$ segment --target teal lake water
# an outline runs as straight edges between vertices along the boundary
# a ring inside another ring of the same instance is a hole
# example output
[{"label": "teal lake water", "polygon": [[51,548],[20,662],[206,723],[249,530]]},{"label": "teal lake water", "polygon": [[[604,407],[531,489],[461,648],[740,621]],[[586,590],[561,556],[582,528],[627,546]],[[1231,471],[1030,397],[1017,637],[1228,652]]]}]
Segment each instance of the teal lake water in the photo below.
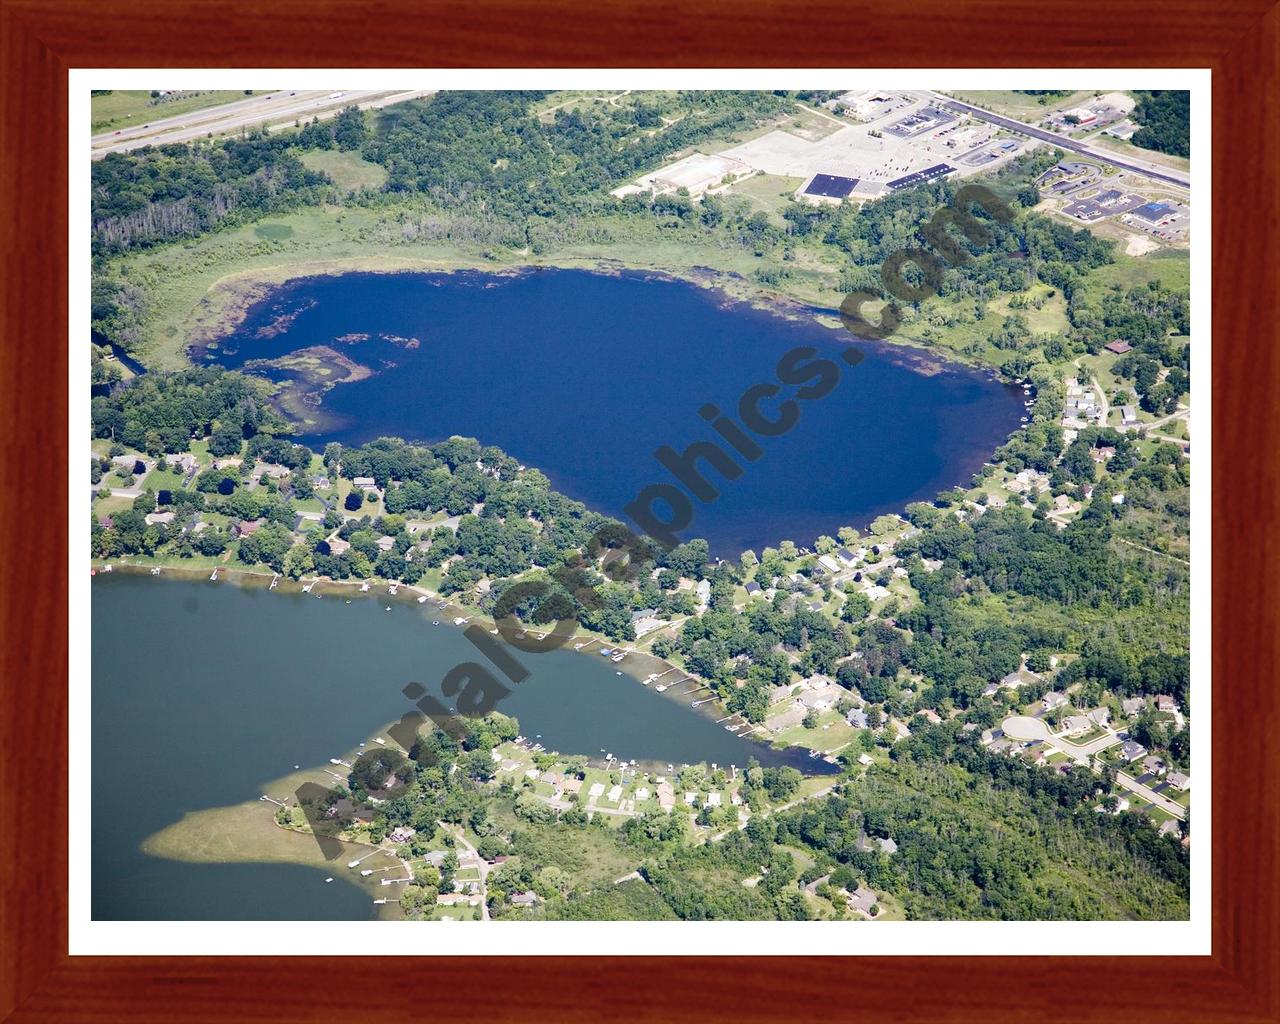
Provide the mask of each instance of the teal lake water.
[{"label": "teal lake water", "polygon": [[[99,919],[367,918],[375,911],[366,893],[341,881],[324,885],[325,872],[303,866],[246,864],[206,865],[167,861],[143,854],[138,847],[147,837],[193,811],[250,801],[295,766],[323,766],[411,708],[401,688],[416,680],[438,696],[440,680],[453,665],[483,659],[459,629],[425,605],[368,597],[273,592],[221,583],[100,574],[92,584],[93,746],[93,913]],[[744,766],[752,755],[764,764],[789,763],[807,772],[831,769],[799,752],[782,752],[737,738],[672,690],[661,696],[601,657],[563,650],[540,654],[515,653],[531,674],[498,706],[548,749],[600,758],[604,752],[652,764],[706,761]]]}]

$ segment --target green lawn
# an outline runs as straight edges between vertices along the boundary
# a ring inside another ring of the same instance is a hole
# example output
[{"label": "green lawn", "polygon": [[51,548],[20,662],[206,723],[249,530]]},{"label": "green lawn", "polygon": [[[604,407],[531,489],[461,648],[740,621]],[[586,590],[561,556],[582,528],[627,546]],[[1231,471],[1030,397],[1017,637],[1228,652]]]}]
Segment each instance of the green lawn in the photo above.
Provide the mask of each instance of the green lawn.
[{"label": "green lawn", "polygon": [[244,90],[200,91],[181,98],[160,103],[151,103],[150,90],[114,90],[108,94],[91,97],[91,117],[92,131],[96,134],[144,125],[152,121],[177,116],[207,107],[232,102],[246,97]]},{"label": "green lawn", "polygon": [[143,481],[144,489],[148,488],[157,492],[162,489],[171,490],[180,489],[184,477],[180,474],[170,471],[153,470]]},{"label": "green lawn", "polygon": [[320,150],[301,153],[300,158],[303,164],[311,170],[325,173],[341,188],[352,190],[381,187],[387,179],[387,172],[379,165],[365,160],[358,153],[338,150]]}]

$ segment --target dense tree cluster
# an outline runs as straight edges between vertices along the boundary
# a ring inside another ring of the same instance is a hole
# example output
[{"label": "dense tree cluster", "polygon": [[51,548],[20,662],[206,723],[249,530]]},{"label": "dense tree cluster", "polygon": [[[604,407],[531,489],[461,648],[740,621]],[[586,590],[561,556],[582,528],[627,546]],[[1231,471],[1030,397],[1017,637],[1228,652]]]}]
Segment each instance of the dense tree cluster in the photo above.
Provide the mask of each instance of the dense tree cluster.
[{"label": "dense tree cluster", "polygon": [[352,107],[329,122],[309,124],[296,133],[269,133],[262,129],[217,142],[177,143],[112,153],[93,163],[91,186],[94,253],[107,254],[208,232],[230,221],[237,223],[319,201],[332,191],[332,181],[324,174],[308,170],[297,156],[297,149],[358,149],[365,139],[364,114]]},{"label": "dense tree cluster", "polygon": [[729,129],[751,127],[757,120],[793,108],[789,99],[768,93],[694,91],[648,94],[636,104],[604,104],[556,109],[549,121],[531,115],[530,108],[543,94],[525,91],[462,92],[443,91],[424,101],[399,105],[381,114],[377,131],[364,148],[364,155],[388,168],[390,190],[415,190],[426,194],[442,209],[486,208],[506,217],[562,217],[577,211],[590,196],[594,202],[613,185],[652,167],[667,155]]},{"label": "dense tree cluster", "polygon": [[1130,140],[1137,146],[1184,157],[1190,157],[1190,93],[1184,90],[1141,91],[1136,94],[1138,102],[1131,117],[1141,126]]},{"label": "dense tree cluster", "polygon": [[214,455],[238,453],[243,441],[263,431],[284,430],[285,422],[266,404],[267,383],[257,378],[213,368],[196,368],[168,374],[145,374],[91,401],[92,436],[112,440],[153,455],[188,451],[191,440],[211,436],[210,450]]}]

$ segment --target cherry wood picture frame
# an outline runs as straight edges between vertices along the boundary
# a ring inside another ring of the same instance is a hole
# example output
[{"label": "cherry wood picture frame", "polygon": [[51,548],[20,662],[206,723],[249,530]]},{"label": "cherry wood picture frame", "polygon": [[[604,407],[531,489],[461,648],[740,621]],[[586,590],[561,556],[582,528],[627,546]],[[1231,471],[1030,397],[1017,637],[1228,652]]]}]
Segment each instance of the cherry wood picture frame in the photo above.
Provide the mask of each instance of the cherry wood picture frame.
[{"label": "cherry wood picture frame", "polygon": [[[1244,1022],[1280,1020],[1277,769],[1277,505],[1280,489],[1277,229],[1280,225],[1280,8],[1270,0],[1047,4],[1026,0],[800,1],[784,4],[747,0],[728,5],[600,0],[495,0],[472,4],[352,0],[182,0],[0,0],[3,118],[0,122],[0,238],[4,253],[0,348],[0,691],[0,1020],[19,1022],[321,1021],[360,1016],[497,1021],[901,1021]],[[68,640],[66,507],[68,310],[67,109],[69,67],[1209,67],[1213,75],[1213,718],[1213,955],[1205,957],[831,957],[776,960],[598,956],[589,958],[73,957],[68,955],[66,796],[89,780],[68,778]]]}]

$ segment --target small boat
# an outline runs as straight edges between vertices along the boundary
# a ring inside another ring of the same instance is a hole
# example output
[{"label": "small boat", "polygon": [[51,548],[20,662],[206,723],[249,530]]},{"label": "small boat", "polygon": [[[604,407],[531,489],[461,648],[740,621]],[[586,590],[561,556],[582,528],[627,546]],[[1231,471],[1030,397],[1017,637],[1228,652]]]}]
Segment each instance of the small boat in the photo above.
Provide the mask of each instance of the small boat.
[{"label": "small boat", "polygon": [[369,583],[367,581],[361,583],[360,590],[361,592],[365,592],[369,591],[370,587]]},{"label": "small boat", "polygon": [[599,652],[602,656],[611,657],[614,653],[612,649],[608,648],[602,648]]},{"label": "small boat", "polygon": [[337,765],[341,765],[343,763],[338,759],[332,757],[329,759],[330,763]]},{"label": "small boat", "polygon": [[424,595],[418,597],[417,603],[421,604],[427,602],[427,597]]},{"label": "small boat", "polygon": [[615,674],[619,676],[623,675],[624,674],[620,671],[616,671],[616,673]]},{"label": "small boat", "polygon": [[656,687],[656,691],[660,693],[667,691],[668,686],[667,684],[663,684]]},{"label": "small boat", "polygon": [[326,884],[328,883],[332,883],[334,879],[332,878],[334,877],[327,877],[325,880]]},{"label": "small boat", "polygon": [[433,620],[432,624],[437,626],[440,624],[439,620]]},{"label": "small boat", "polygon": [[455,617],[454,622],[455,625],[461,625],[465,624],[469,622],[469,618],[463,617]]},{"label": "small boat", "polygon": [[359,858],[351,861],[347,864],[348,868],[355,868],[360,862]]},{"label": "small boat", "polygon": [[113,566],[109,564],[104,566],[102,571],[105,573],[109,573],[113,571]]},{"label": "small boat", "polygon": [[160,575],[161,571],[160,567],[154,567],[150,569],[150,575],[156,576]]},{"label": "small boat", "polygon": [[372,875],[373,871],[372,869],[362,869],[360,873],[365,877]]}]

